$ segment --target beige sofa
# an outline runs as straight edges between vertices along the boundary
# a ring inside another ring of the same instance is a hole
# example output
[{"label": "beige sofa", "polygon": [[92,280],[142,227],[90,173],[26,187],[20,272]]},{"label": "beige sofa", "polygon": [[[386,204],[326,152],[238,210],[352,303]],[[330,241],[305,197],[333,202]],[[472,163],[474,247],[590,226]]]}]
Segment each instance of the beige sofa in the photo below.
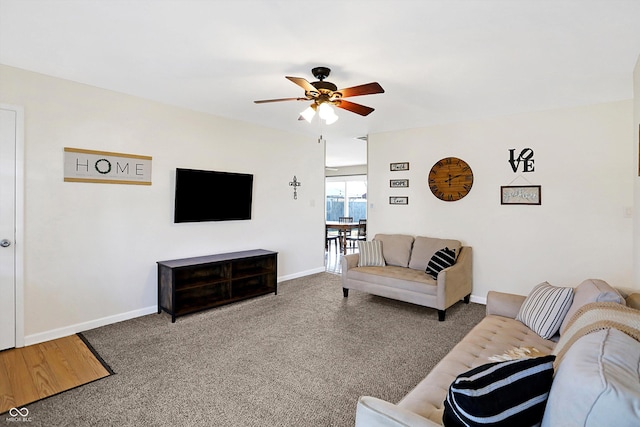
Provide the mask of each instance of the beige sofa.
[{"label": "beige sofa", "polygon": [[640,342],[614,327],[596,327],[593,332],[581,336],[573,333],[573,329],[581,327],[579,320],[587,317],[582,312],[593,305],[610,304],[619,307],[625,304],[636,309],[624,307],[625,313],[636,325],[640,324],[640,294],[628,295],[612,288],[602,281],[588,279],[575,288],[572,304],[560,328],[568,339],[578,337],[575,342],[563,343],[562,336],[557,334],[550,340],[541,337],[516,318],[526,297],[491,291],[487,297],[486,316],[444,359],[439,362],[417,386],[396,404],[368,396],[361,397],[357,404],[356,427],[409,426],[434,426],[443,424],[444,403],[449,387],[458,375],[471,369],[491,362],[490,358],[520,347],[533,347],[545,354],[551,354],[561,346],[566,350],[561,359],[556,358],[555,374],[542,419],[542,427],[564,426],[640,426],[640,382],[638,370],[640,363]]},{"label": "beige sofa", "polygon": [[[444,321],[446,309],[462,299],[468,304],[472,288],[472,247],[462,245],[458,240],[396,234],[377,234],[373,239],[381,243],[385,266],[359,266],[360,257],[358,253],[342,256],[342,281],[344,296],[347,297],[350,288],[376,295],[403,301],[437,309],[440,321]],[[454,250],[457,257],[453,265],[439,272],[436,279],[425,273],[428,263],[437,251],[446,248]]]}]

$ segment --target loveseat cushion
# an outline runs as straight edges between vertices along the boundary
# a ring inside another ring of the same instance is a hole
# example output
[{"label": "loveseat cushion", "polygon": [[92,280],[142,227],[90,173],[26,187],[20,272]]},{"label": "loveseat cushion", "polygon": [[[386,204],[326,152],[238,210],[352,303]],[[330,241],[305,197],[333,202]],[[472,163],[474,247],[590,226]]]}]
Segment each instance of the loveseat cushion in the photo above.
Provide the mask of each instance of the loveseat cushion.
[{"label": "loveseat cushion", "polygon": [[490,425],[496,427],[523,426],[540,424],[553,378],[554,355],[540,357],[485,364],[460,374],[451,385],[444,406],[443,424],[447,427],[454,426],[477,426]]},{"label": "loveseat cushion", "polygon": [[408,266],[410,268],[422,271],[426,270],[428,263],[435,253],[437,251],[446,247],[455,251],[456,257],[460,252],[461,242],[457,240],[433,238],[421,236],[417,236],[414,241],[410,259]]},{"label": "loveseat cushion", "polygon": [[577,310],[589,303],[598,302],[613,302],[625,305],[625,301],[620,293],[604,281],[596,279],[587,279],[575,288],[574,293],[573,301],[560,327],[560,334],[564,333],[571,318]]},{"label": "loveseat cushion", "polygon": [[542,427],[563,426],[607,426],[626,427],[637,426],[640,419],[640,379],[638,369],[640,365],[640,343],[633,338],[616,329],[603,329],[580,337],[567,351],[560,362],[554,378],[542,423]]},{"label": "loveseat cushion", "polygon": [[551,285],[546,281],[534,287],[523,303],[516,318],[530,328],[544,339],[549,339],[557,332],[565,316],[571,305],[573,298],[573,288],[567,287],[556,287]]},{"label": "loveseat cushion", "polygon": [[386,286],[399,289],[406,290],[423,294],[436,295],[437,291],[436,280],[423,272],[418,271],[404,267],[392,266],[387,265],[383,267],[358,267],[349,269],[347,273],[347,278],[365,282],[376,285]]},{"label": "loveseat cushion", "polygon": [[387,265],[403,267],[407,267],[410,259],[414,237],[409,235],[393,234],[376,234],[374,240],[382,241],[382,247],[385,261]]}]

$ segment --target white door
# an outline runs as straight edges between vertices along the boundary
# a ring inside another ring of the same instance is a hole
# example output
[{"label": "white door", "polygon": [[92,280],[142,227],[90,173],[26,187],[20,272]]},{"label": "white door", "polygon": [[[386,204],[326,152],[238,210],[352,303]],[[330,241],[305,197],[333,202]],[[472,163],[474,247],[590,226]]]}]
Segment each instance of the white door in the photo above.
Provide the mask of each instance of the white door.
[{"label": "white door", "polygon": [[18,122],[17,111],[1,107],[0,112],[0,350],[16,347],[16,253],[15,249],[16,233],[15,203],[16,197],[16,156],[17,126]]}]

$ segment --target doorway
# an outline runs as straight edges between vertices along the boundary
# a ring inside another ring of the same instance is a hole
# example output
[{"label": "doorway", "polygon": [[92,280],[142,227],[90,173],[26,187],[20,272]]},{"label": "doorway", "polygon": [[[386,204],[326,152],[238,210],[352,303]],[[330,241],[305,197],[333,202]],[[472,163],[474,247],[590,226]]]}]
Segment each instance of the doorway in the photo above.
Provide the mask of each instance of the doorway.
[{"label": "doorway", "polygon": [[0,178],[0,350],[24,346],[23,303],[23,258],[24,250],[23,227],[23,202],[24,140],[23,136],[24,120],[24,110],[20,107],[0,104]]},{"label": "doorway", "polygon": [[361,219],[366,219],[367,215],[367,175],[355,175],[351,176],[343,176],[325,177],[326,211],[325,221],[338,221],[339,217],[351,217],[356,222]]}]

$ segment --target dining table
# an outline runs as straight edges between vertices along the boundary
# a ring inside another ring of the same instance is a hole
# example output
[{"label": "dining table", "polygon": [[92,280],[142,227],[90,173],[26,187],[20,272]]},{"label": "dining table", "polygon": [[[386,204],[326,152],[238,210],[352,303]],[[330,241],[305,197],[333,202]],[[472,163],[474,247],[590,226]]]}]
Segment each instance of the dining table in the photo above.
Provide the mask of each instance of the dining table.
[{"label": "dining table", "polygon": [[359,222],[350,222],[330,221],[326,221],[326,233],[330,230],[338,230],[338,232],[340,243],[344,255],[346,255],[346,237],[347,231],[356,230],[359,226]]}]

